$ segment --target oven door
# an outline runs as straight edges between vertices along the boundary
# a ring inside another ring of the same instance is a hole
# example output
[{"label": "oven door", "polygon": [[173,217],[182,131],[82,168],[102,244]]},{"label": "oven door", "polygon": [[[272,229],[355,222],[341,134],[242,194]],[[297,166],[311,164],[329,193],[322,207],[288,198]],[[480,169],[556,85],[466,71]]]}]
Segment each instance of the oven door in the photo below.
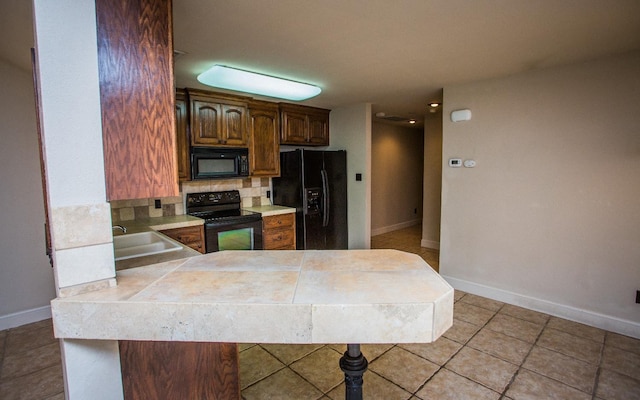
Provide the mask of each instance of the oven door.
[{"label": "oven door", "polygon": [[242,222],[224,221],[226,222],[209,222],[205,224],[206,253],[227,250],[262,250],[262,219],[256,221]]}]

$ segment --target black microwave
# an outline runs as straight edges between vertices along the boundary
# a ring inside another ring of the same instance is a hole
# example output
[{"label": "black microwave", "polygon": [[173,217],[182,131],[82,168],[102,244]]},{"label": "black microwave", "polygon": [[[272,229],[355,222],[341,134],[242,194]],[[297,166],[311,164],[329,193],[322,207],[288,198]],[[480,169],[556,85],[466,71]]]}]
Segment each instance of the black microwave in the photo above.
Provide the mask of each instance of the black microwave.
[{"label": "black microwave", "polygon": [[202,179],[226,179],[249,176],[248,148],[223,148],[193,147],[191,151],[191,176],[193,180]]}]

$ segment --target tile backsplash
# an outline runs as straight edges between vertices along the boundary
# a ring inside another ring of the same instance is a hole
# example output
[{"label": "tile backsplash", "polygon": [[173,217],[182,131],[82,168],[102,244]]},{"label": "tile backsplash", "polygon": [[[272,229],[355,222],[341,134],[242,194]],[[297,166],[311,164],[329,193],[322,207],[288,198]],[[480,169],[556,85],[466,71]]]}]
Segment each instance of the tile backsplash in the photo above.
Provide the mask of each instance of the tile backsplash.
[{"label": "tile backsplash", "polygon": [[[126,200],[110,201],[112,223],[132,220],[185,214],[185,197],[187,193],[232,190],[239,190],[242,200],[242,207],[269,205],[271,200],[266,197],[266,193],[270,188],[271,182],[270,178],[248,178],[244,179],[191,181],[180,183],[180,195],[173,197]],[[156,200],[160,200],[160,208],[156,208]]]}]

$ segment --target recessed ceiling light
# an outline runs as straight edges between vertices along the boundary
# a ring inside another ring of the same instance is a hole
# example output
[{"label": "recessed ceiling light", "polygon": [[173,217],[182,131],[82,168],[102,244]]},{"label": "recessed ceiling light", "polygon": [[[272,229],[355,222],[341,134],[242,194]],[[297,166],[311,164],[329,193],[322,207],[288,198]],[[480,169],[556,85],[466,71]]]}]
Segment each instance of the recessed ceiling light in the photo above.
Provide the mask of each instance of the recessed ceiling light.
[{"label": "recessed ceiling light", "polygon": [[410,124],[415,124],[416,122],[416,120],[412,119],[408,121]]},{"label": "recessed ceiling light", "polygon": [[429,104],[430,107],[435,108],[439,106],[440,104],[436,102],[433,102]]},{"label": "recessed ceiling light", "polygon": [[297,101],[304,100],[318,95],[322,90],[318,87],[313,85],[257,73],[220,65],[215,65],[198,76],[197,80],[206,85],[219,88],[285,99]]}]

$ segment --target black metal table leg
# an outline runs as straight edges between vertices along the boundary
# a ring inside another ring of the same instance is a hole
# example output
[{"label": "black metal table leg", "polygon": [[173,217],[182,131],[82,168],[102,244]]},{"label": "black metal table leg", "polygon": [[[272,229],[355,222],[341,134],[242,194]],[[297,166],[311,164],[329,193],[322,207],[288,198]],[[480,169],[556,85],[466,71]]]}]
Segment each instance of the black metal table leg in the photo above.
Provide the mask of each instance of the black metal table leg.
[{"label": "black metal table leg", "polygon": [[341,358],[340,361],[340,367],[345,375],[345,400],[362,400],[363,373],[367,370],[368,362],[362,354],[360,350],[360,344],[347,344],[347,350]]}]

